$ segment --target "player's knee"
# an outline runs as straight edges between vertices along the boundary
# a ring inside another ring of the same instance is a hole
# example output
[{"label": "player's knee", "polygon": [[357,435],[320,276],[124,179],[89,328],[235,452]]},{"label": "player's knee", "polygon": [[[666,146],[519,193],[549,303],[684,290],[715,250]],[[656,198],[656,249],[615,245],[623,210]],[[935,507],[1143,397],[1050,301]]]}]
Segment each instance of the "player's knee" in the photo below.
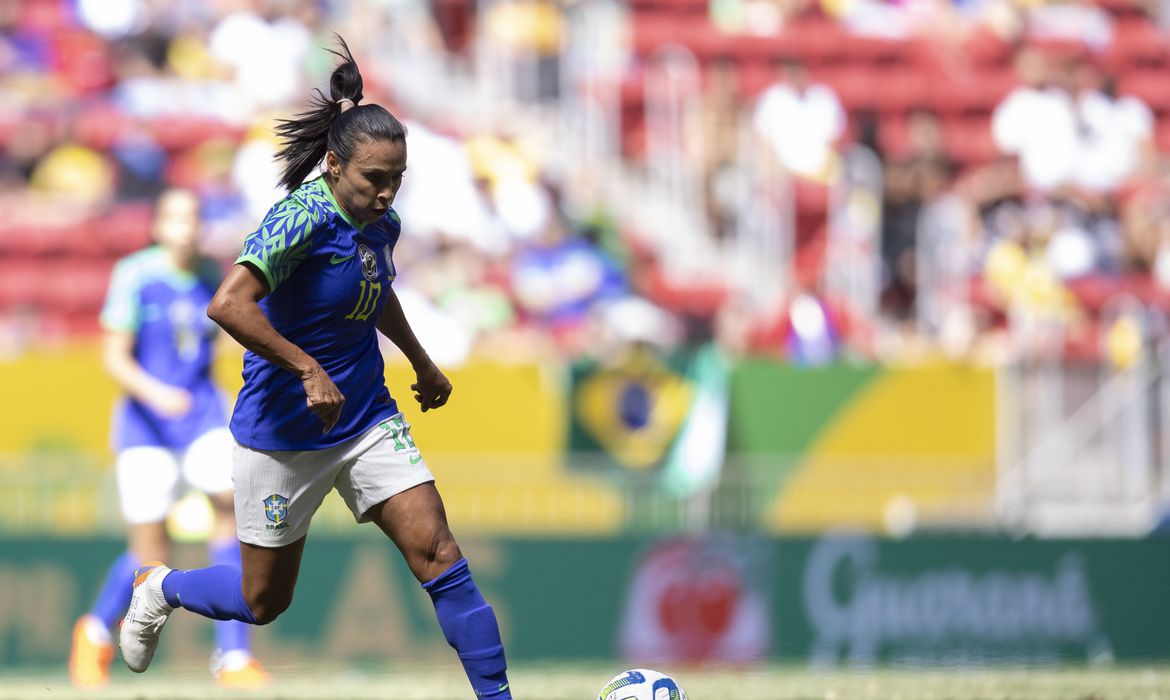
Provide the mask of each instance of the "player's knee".
[{"label": "player's knee", "polygon": [[266,591],[252,596],[247,596],[245,600],[257,625],[266,625],[278,618],[290,606],[292,598],[290,594],[285,594],[281,592]]},{"label": "player's knee", "polygon": [[434,566],[444,570],[458,561],[462,556],[460,549],[449,529],[444,528],[436,534],[427,552],[427,560]]},{"label": "player's knee", "polygon": [[266,604],[268,603],[256,603],[249,606],[257,625],[267,625],[275,620],[289,607],[288,603]]}]

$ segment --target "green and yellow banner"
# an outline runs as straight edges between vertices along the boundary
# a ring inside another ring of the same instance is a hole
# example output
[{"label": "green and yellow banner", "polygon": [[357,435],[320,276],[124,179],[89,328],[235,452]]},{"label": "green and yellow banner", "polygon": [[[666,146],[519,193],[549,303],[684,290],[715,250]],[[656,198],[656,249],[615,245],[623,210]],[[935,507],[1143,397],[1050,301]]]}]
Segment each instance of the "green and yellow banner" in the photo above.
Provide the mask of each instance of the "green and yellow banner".
[{"label": "green and yellow banner", "polygon": [[[713,346],[665,357],[639,348],[612,360],[574,365],[477,361],[448,372],[456,391],[445,409],[421,415],[407,397],[401,405],[418,444],[437,477],[453,519],[483,532],[611,533],[646,524],[646,513],[634,513],[646,496],[660,497],[668,509],[694,498],[727,498],[749,512],[750,525],[775,533],[816,533],[842,524],[880,532],[906,530],[921,522],[987,520],[995,489],[996,381],[994,370],[954,364],[902,367],[845,364],[814,368],[790,366],[771,359],[730,359]],[[97,345],[69,345],[0,360],[0,385],[13,400],[0,428],[0,472],[12,476],[10,494],[32,493],[38,500],[34,506],[7,509],[0,520],[41,514],[43,527],[84,532],[111,507],[106,478],[112,459],[107,440],[111,410],[119,392],[103,371]],[[240,350],[222,354],[215,371],[228,397],[240,386]],[[386,378],[393,395],[408,397],[413,375],[407,365],[391,361]],[[71,488],[50,498],[52,478]]]}]

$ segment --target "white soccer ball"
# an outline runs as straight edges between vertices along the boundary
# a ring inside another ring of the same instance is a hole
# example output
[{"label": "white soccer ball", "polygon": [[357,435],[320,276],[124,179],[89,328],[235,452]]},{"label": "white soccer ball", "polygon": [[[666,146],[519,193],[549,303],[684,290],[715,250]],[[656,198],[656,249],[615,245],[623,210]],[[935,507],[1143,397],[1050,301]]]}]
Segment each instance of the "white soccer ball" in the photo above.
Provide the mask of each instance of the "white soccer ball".
[{"label": "white soccer ball", "polygon": [[606,684],[598,695],[598,700],[687,700],[687,694],[674,679],[660,672],[648,669],[632,669],[617,675]]}]

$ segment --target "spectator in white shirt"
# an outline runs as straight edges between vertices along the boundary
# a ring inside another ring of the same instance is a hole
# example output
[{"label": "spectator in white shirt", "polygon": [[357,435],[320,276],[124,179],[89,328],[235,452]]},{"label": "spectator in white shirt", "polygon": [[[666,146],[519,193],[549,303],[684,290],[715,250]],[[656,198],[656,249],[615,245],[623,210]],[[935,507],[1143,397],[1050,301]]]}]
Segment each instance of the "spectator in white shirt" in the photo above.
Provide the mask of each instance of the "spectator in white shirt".
[{"label": "spectator in white shirt", "polygon": [[996,108],[992,117],[992,130],[994,141],[1001,152],[1018,157],[1022,179],[1030,189],[1049,192],[1074,181],[1078,165],[1080,140],[1073,98],[1061,79],[1065,77],[1053,71],[1046,56],[1035,49],[1023,48],[1016,56],[1016,67],[1021,84],[1005,97]]},{"label": "spectator in white shirt", "polygon": [[805,67],[796,60],[785,60],[780,67],[780,79],[761,94],[754,111],[754,126],[763,139],[772,146],[779,161],[787,170],[801,177],[822,181],[826,179],[834,160],[836,141],[843,135],[846,125],[846,115],[835,93],[827,86],[812,82]]},{"label": "spectator in white shirt", "polygon": [[1081,188],[1097,193],[1112,193],[1154,153],[1153,131],[1154,121],[1151,110],[1137,97],[1117,94],[1115,83],[1090,61],[1085,61],[1078,67],[1076,109],[1080,125],[1081,147],[1075,182]]}]

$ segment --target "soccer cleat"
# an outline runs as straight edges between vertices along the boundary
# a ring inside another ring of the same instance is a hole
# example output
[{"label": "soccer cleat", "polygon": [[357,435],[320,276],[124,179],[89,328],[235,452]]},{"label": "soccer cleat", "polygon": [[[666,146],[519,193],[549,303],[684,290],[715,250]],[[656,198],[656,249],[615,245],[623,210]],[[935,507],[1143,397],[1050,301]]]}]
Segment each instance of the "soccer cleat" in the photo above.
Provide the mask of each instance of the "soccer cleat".
[{"label": "soccer cleat", "polygon": [[107,631],[105,640],[98,639],[91,633],[91,629],[105,630],[103,623],[92,616],[86,615],[78,620],[73,630],[72,645],[68,666],[71,679],[75,686],[81,688],[94,688],[107,685],[109,681],[109,667],[114,655],[112,642]]},{"label": "soccer cleat", "polygon": [[246,652],[240,651],[234,651],[221,655],[218,651],[212,660],[212,673],[219,687],[246,690],[252,690],[266,687],[271,682],[271,678],[256,659]]},{"label": "soccer cleat", "polygon": [[124,661],[131,670],[137,673],[144,672],[150,664],[156,649],[161,631],[173,609],[166,601],[162,591],[162,581],[172,570],[160,562],[152,561],[145,564],[135,571],[133,595],[120,629],[120,645]]}]

